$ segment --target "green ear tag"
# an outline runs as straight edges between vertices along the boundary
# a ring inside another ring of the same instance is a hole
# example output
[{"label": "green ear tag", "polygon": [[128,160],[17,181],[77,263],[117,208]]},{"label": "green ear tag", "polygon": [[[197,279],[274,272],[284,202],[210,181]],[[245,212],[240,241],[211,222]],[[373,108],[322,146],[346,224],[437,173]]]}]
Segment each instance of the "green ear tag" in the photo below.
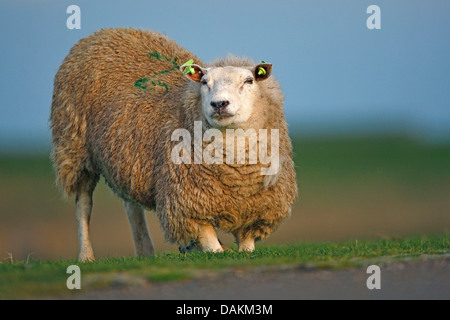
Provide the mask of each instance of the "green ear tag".
[{"label": "green ear tag", "polygon": [[186,66],[186,68],[184,68],[183,73],[185,75],[189,73],[194,74],[195,74],[195,69],[190,65],[192,65],[194,61],[192,59],[188,61],[181,66]]}]

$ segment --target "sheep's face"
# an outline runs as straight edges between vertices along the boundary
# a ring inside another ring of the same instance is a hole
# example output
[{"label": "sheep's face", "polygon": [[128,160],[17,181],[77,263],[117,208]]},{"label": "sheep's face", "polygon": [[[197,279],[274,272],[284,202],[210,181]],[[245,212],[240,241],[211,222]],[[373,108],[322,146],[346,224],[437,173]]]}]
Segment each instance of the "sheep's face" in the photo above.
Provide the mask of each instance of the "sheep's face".
[{"label": "sheep's face", "polygon": [[192,80],[201,83],[202,110],[206,119],[211,126],[217,128],[239,128],[248,122],[256,108],[255,103],[257,100],[259,87],[258,82],[266,79],[271,75],[272,65],[263,63],[256,66],[247,68],[243,67],[235,67],[231,66],[210,68],[206,69],[196,65],[191,65],[193,73],[188,73],[187,76]]}]

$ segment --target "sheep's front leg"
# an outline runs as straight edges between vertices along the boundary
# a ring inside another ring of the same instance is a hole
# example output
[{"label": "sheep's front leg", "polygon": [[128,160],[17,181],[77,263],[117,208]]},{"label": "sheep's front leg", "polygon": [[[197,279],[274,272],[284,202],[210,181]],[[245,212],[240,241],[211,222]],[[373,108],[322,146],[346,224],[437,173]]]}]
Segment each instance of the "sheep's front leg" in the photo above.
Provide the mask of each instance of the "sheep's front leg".
[{"label": "sheep's front leg", "polygon": [[134,242],[135,250],[135,254],[138,256],[151,256],[155,255],[153,243],[149,234],[145,214],[145,210],[141,206],[128,202],[124,201],[125,208],[127,213],[127,215],[131,228]]},{"label": "sheep's front leg", "polygon": [[217,253],[225,251],[224,250],[217,236],[216,232],[214,228],[211,224],[203,224],[198,226],[199,234],[198,232],[198,237],[196,240],[192,240],[190,244],[186,246],[180,246],[179,249],[181,253],[185,253],[195,251],[213,252]]},{"label": "sheep's front leg", "polygon": [[249,235],[244,236],[240,233],[236,233],[238,234],[235,234],[236,241],[238,245],[238,248],[239,252],[253,252],[255,249],[255,240],[253,236]]},{"label": "sheep's front leg", "polygon": [[209,224],[205,224],[207,225],[200,225],[199,229],[198,242],[201,248],[204,252],[223,252],[223,249],[219,241],[215,230],[213,226]]}]

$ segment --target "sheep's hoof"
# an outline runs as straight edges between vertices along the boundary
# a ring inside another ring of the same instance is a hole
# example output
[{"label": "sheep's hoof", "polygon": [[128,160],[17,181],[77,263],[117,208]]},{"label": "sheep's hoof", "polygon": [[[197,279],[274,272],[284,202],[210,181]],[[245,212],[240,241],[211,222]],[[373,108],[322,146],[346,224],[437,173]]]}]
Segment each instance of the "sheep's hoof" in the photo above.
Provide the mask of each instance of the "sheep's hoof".
[{"label": "sheep's hoof", "polygon": [[93,255],[89,256],[87,256],[81,255],[80,257],[79,255],[78,261],[82,263],[88,263],[95,262],[95,259]]},{"label": "sheep's hoof", "polygon": [[[192,252],[203,252],[203,251],[198,242],[191,240],[192,241],[188,244],[190,245],[183,246],[179,246],[179,249],[180,253],[184,254]],[[232,252],[234,251],[229,247],[221,243],[220,239],[219,242],[223,250],[223,251]]]}]

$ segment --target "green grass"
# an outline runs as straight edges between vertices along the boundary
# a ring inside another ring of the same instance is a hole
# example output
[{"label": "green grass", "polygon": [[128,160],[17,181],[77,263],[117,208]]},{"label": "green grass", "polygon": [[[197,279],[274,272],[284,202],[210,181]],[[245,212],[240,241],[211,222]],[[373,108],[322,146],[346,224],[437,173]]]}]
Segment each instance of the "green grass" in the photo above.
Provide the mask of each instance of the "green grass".
[{"label": "green grass", "polygon": [[69,265],[76,264],[80,266],[82,277],[82,291],[126,285],[141,284],[156,281],[177,281],[226,272],[249,270],[255,267],[274,268],[281,267],[307,266],[311,268],[327,268],[331,269],[355,267],[401,258],[410,257],[414,258],[424,254],[431,255],[442,255],[450,252],[450,239],[447,235],[430,237],[416,237],[404,239],[384,239],[369,241],[358,241],[334,243],[306,243],[287,245],[259,247],[254,253],[227,252],[222,254],[202,253],[194,253],[185,255],[172,253],[168,254],[160,254],[151,258],[114,258],[99,260],[93,263],[82,264],[74,260],[44,261],[30,261],[26,262],[12,261],[0,263],[0,298],[6,299],[15,298],[38,297],[73,293],[66,288],[67,277],[66,270]]},{"label": "green grass", "polygon": [[450,147],[444,144],[440,145],[424,144],[411,139],[399,137],[382,137],[362,138],[322,139],[317,138],[307,139],[293,139],[294,159],[299,175],[313,175],[316,183],[335,181],[346,183],[377,177],[381,179],[388,177],[403,185],[411,185],[415,187],[424,183],[429,184],[450,177]]}]

